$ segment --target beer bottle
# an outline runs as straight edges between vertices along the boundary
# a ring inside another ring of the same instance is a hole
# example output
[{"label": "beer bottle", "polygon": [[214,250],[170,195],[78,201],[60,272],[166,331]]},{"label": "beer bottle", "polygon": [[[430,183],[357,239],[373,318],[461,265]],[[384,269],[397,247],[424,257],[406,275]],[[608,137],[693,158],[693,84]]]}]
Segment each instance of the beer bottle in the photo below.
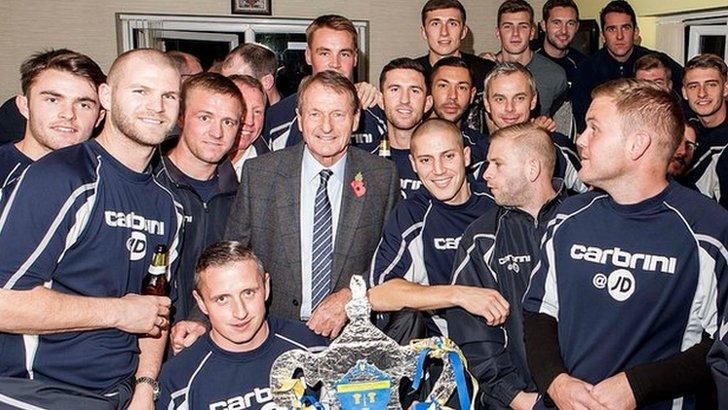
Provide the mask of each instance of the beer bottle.
[{"label": "beer bottle", "polygon": [[382,136],[378,149],[378,155],[382,157],[388,158],[392,155],[391,154],[389,143],[387,138],[386,134]]},{"label": "beer bottle", "polygon": [[155,248],[151,263],[148,270],[148,274],[145,276],[142,287],[142,295],[168,296],[167,266],[167,248],[165,244],[158,244]]}]

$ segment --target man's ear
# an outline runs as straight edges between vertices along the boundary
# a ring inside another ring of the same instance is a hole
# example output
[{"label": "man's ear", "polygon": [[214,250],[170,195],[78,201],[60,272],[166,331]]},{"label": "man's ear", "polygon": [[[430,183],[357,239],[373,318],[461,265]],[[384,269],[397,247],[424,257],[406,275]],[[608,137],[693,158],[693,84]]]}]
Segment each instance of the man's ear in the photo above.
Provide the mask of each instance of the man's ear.
[{"label": "man's ear", "polygon": [[354,114],[354,120],[352,126],[352,130],[350,131],[354,132],[358,129],[359,125],[360,116],[362,111],[362,109],[358,109]]},{"label": "man's ear", "polygon": [[302,126],[302,122],[301,118],[302,116],[300,111],[298,107],[295,109],[297,121],[297,125],[300,132],[303,132]]},{"label": "man's ear", "polygon": [[530,182],[534,182],[539,176],[542,171],[542,166],[541,162],[534,158],[530,158],[527,162],[526,167],[526,175],[529,181]]},{"label": "man's ear", "polygon": [[546,22],[545,20],[541,20],[539,24],[544,33],[546,32]]},{"label": "man's ear", "polygon": [[415,159],[411,153],[411,149],[409,154],[408,157],[411,164],[412,169],[417,175],[417,169],[415,165],[416,165]]},{"label": "man's ear", "polygon": [[460,37],[460,40],[464,40],[467,35],[469,31],[469,29],[468,25],[464,25],[463,30]]},{"label": "man's ear", "polygon": [[24,95],[17,94],[15,99],[15,103],[19,111],[26,119],[27,121],[29,118],[29,113],[28,98]]},{"label": "man's ear", "polygon": [[429,94],[426,98],[424,110],[424,114],[425,113],[429,112],[433,105],[433,97],[430,95]]},{"label": "man's ear", "polygon": [[102,108],[102,109],[99,110],[98,118],[94,126],[94,128],[98,127],[102,122],[104,119],[106,115],[106,110]]},{"label": "man's ear", "polygon": [[193,295],[199,308],[205,315],[209,314],[203,299],[202,297],[197,290],[196,288],[194,291],[193,289]]},{"label": "man's ear", "polygon": [[469,146],[465,146],[463,149],[464,160],[466,169],[466,173],[467,172],[467,168],[470,166],[471,162],[471,149]]},{"label": "man's ear", "polygon": [[477,88],[473,85],[470,92],[471,93],[469,101],[469,104],[472,104],[474,100],[475,96],[477,92]]},{"label": "man's ear", "polygon": [[536,108],[538,100],[538,93],[536,92],[533,96],[530,105],[530,111],[532,111]]},{"label": "man's ear", "polygon": [[652,138],[650,134],[641,130],[635,132],[628,138],[628,142],[629,146],[627,147],[628,151],[629,158],[633,160],[637,160],[642,157],[650,146],[652,142]]},{"label": "man's ear", "polygon": [[307,46],[305,50],[305,60],[307,64],[307,65],[312,66],[311,53],[311,52],[308,46]]},{"label": "man's ear", "polygon": [[269,91],[274,87],[275,83],[275,77],[271,74],[266,74],[261,78],[261,82],[263,86],[264,90]]},{"label": "man's ear", "polygon": [[267,272],[264,274],[265,294],[265,300],[268,301],[270,294],[270,276]]},{"label": "man's ear", "polygon": [[111,92],[111,88],[108,84],[104,83],[98,87],[99,100],[103,108],[110,111],[112,105],[111,101],[112,99]]}]

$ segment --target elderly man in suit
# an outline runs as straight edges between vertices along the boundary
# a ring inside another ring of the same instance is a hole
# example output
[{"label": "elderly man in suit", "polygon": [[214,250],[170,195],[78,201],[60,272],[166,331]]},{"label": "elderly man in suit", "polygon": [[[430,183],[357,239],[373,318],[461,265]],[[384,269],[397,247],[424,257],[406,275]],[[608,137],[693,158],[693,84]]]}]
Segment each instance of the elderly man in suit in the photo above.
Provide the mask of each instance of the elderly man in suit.
[{"label": "elderly man in suit", "polygon": [[[245,163],[237,196],[229,217],[225,237],[246,244],[259,256],[271,277],[272,292],[270,312],[288,318],[306,321],[310,329],[324,336],[335,337],[346,322],[344,306],[350,300],[349,281],[352,275],[366,272],[381,234],[384,221],[399,196],[399,180],[393,163],[349,145],[351,134],[358,124],[360,112],[356,90],[349,80],[334,71],[322,71],[306,79],[300,84],[297,117],[304,141],[294,146],[253,159]],[[175,329],[172,344],[175,351],[191,344],[195,332],[191,329]]]}]

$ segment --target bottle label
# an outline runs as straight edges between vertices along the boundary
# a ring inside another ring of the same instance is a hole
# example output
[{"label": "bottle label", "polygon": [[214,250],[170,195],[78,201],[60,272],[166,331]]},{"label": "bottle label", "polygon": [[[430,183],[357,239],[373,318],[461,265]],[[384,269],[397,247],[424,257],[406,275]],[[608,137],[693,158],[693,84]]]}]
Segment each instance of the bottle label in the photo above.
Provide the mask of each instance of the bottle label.
[{"label": "bottle label", "polygon": [[166,267],[162,266],[150,266],[148,270],[148,273],[154,275],[159,275],[166,274]]}]

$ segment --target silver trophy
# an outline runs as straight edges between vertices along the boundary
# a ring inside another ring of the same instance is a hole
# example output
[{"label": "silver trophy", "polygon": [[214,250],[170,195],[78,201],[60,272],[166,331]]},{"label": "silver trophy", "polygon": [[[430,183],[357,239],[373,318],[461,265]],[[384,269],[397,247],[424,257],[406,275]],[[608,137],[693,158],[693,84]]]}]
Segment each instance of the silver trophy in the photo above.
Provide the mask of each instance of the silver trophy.
[{"label": "silver trophy", "polygon": [[[422,370],[422,363],[425,356],[441,358],[443,362],[443,370],[427,400],[434,407],[443,406],[456,388],[456,380],[452,357],[457,354],[455,366],[463,366],[462,354],[454,344],[445,338],[433,338],[416,341],[407,346],[401,346],[373,325],[370,320],[371,306],[366,296],[366,286],[361,276],[355,275],[351,280],[352,300],[345,306],[349,322],[341,333],[326,350],[316,353],[300,350],[291,350],[280,355],[273,364],[270,375],[270,382],[273,398],[277,406],[294,409],[305,407],[302,401],[303,392],[306,387],[322,382],[321,396],[317,401],[325,408],[332,409],[353,410],[401,409],[399,398],[399,384],[402,378],[408,378],[418,385]],[[301,369],[303,377],[294,379],[294,373]],[[458,386],[466,390],[466,386]]]}]

